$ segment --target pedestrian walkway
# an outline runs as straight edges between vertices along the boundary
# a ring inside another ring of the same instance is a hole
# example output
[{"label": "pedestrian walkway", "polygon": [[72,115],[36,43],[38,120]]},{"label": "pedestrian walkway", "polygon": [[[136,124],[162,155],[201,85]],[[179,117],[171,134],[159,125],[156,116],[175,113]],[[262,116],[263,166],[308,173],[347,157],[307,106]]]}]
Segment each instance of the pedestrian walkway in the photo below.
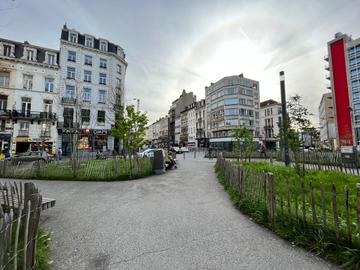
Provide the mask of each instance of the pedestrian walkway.
[{"label": "pedestrian walkway", "polygon": [[189,153],[184,156],[178,156],[178,168],[164,174],[140,180],[121,182],[98,182],[40,181],[36,182],[45,195],[57,198],[57,206],[43,213],[43,225],[53,232],[52,254],[54,262],[54,269],[152,269],[156,270],[163,269],[227,269],[335,269],[326,262],[301,249],[292,246],[269,231],[255,224],[233,207],[226,193],[217,181],[213,168],[215,161],[193,156]]}]

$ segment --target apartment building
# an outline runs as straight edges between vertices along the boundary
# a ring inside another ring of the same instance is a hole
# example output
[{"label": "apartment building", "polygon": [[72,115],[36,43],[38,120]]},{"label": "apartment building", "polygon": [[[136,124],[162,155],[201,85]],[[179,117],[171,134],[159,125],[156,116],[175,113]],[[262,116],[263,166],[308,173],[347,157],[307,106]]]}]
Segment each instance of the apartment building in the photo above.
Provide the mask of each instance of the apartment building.
[{"label": "apartment building", "polygon": [[265,144],[268,149],[275,149],[276,145],[279,140],[280,126],[282,115],[281,103],[271,99],[269,99],[260,103],[260,135],[261,139]]},{"label": "apartment building", "polygon": [[65,24],[61,32],[60,47],[60,62],[61,70],[59,82],[61,108],[59,114],[59,122],[58,126],[59,136],[58,144],[62,146],[64,154],[70,153],[72,148],[72,134],[79,129],[81,130],[80,139],[80,149],[109,150],[114,150],[114,139],[111,135],[111,129],[114,124],[115,118],[115,109],[119,106],[123,106],[125,98],[124,85],[127,64],[124,51],[120,46],[102,38],[97,38],[88,34],[82,34],[74,29],[68,29]]},{"label": "apartment building", "polygon": [[59,90],[57,86],[59,77],[59,51],[34,45],[26,41],[20,42],[4,39],[0,39],[0,145],[1,151],[13,154],[31,151],[36,151],[57,146],[58,135],[56,125],[59,109]]},{"label": "apartment building", "polygon": [[205,99],[203,99],[199,101],[198,100],[197,105],[195,110],[196,126],[196,133],[197,147],[207,147],[208,143],[207,137],[206,126],[207,128],[206,121],[207,117],[206,116],[206,104]]},{"label": "apartment building", "polygon": [[226,149],[231,149],[232,133],[234,129],[242,125],[247,127],[253,132],[253,136],[257,138],[260,134],[259,109],[259,82],[251,79],[245,78],[242,74],[225,77],[205,88],[207,119],[207,128],[210,144],[217,148]]},{"label": "apartment building", "polygon": [[334,108],[334,104],[332,96],[332,93],[325,93],[322,97],[318,110],[319,111],[320,135],[320,143],[324,146],[326,146],[332,149],[336,149],[336,134],[335,121]]},{"label": "apartment building", "polygon": [[337,144],[341,147],[345,147],[360,146],[360,38],[354,39],[352,37],[342,33],[336,33],[334,39],[328,42],[328,55],[324,59],[329,63],[325,67],[329,72],[327,79],[331,81],[328,87],[332,92],[333,99],[334,101]]}]

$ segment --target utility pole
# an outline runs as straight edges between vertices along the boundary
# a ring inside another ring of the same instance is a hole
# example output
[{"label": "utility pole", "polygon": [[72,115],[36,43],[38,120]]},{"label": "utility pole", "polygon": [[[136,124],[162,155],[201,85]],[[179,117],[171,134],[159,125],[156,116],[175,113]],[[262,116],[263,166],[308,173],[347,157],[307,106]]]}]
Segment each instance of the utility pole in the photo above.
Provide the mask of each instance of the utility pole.
[{"label": "utility pole", "polygon": [[284,153],[285,165],[289,167],[290,161],[289,152],[288,133],[288,119],[286,107],[286,102],[285,83],[285,76],[284,71],[280,71],[279,76],[280,74],[280,83],[282,112],[282,119],[283,119],[282,123],[283,135],[284,149]]}]

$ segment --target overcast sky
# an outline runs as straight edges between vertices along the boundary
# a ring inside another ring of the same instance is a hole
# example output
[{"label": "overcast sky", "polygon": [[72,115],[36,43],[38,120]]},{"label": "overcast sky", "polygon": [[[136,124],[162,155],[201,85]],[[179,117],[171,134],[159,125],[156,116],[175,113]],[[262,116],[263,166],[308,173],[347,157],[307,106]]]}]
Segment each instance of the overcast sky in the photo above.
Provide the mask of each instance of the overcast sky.
[{"label": "overcast sky", "polygon": [[284,69],[286,76],[287,97],[297,93],[303,96],[305,104],[316,114],[322,93],[327,92],[323,57],[327,52],[327,42],[332,39],[335,33],[340,31],[350,34],[355,38],[360,37],[360,0],[315,0],[311,1],[271,0],[261,1],[221,0],[158,0],[152,1],[90,0],[0,0],[0,37],[20,41],[28,40],[32,44],[58,49],[61,29],[64,23],[82,33],[86,33],[105,38],[123,47],[126,53],[128,66],[125,84],[127,99],[140,98],[140,109],[147,112],[151,122],[167,113],[172,100],[176,99],[183,89],[194,92],[199,100],[205,97],[205,87],[225,76],[243,73],[245,77],[260,81],[260,100],[271,99],[280,100],[278,72]]}]

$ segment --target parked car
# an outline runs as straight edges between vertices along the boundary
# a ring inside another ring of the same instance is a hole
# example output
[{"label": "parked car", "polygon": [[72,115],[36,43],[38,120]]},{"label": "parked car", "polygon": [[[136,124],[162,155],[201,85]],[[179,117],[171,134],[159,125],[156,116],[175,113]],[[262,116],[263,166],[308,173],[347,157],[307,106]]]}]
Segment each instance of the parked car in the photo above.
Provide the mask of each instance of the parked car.
[{"label": "parked car", "polygon": [[154,151],[158,150],[162,150],[164,158],[165,156],[165,151],[162,149],[147,149],[142,152],[137,153],[137,156],[141,158],[148,157],[154,157]]},{"label": "parked car", "polygon": [[189,149],[186,147],[181,147],[180,150],[182,153],[187,152],[189,152]]},{"label": "parked car", "polygon": [[169,149],[177,154],[181,154],[182,152],[180,148],[178,147],[171,147],[173,148]]}]

